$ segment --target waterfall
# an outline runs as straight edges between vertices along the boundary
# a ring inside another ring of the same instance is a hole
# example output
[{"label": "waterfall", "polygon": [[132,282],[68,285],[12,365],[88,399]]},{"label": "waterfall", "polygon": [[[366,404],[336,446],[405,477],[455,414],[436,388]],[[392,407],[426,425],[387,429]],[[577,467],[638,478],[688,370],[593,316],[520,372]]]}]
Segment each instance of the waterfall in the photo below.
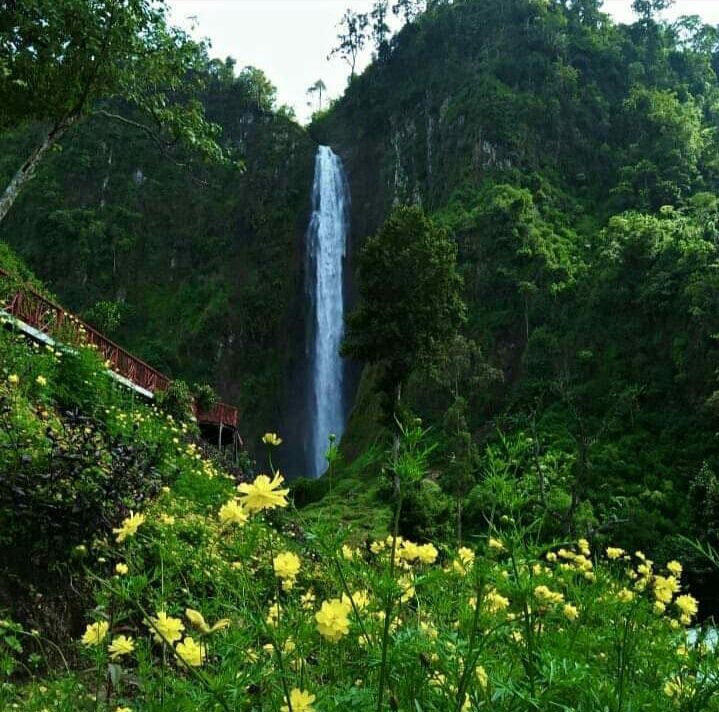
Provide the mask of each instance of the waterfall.
[{"label": "waterfall", "polygon": [[343,265],[345,254],[348,223],[349,191],[340,158],[327,146],[319,146],[316,156],[312,198],[312,213],[306,238],[306,262],[309,308],[308,349],[309,371],[308,434],[307,441],[309,476],[318,477],[326,468],[325,454],[330,434],[340,438],[344,429],[345,417],[344,392],[344,366],[339,354],[344,325]]}]

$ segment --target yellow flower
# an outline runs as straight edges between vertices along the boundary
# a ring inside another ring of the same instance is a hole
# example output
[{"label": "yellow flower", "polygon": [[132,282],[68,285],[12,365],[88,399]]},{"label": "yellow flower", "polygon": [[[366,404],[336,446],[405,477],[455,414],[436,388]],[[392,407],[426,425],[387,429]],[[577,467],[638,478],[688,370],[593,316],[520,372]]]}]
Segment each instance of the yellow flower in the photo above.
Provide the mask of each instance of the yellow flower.
[{"label": "yellow flower", "polygon": [[303,608],[307,610],[311,609],[316,599],[314,592],[310,589],[301,596],[301,603]]},{"label": "yellow flower", "polygon": [[547,553],[545,558],[548,562],[553,563],[557,561],[557,557],[556,553],[550,551],[550,552]]},{"label": "yellow flower", "polygon": [[207,634],[229,627],[230,623],[229,619],[225,618],[218,620],[213,626],[209,626],[205,620],[201,612],[190,608],[185,609],[185,615],[193,626],[204,633]]},{"label": "yellow flower", "polygon": [[342,555],[345,560],[352,560],[354,557],[356,552],[350,547],[345,543],[341,548]]},{"label": "yellow flower", "polygon": [[672,574],[677,577],[681,576],[683,569],[681,563],[675,560],[671,560],[673,561],[668,562],[666,566],[667,570]]},{"label": "yellow flower", "polygon": [[679,591],[679,582],[673,577],[656,576],[654,580],[654,593],[656,600],[666,604],[670,603],[673,597],[673,595]]},{"label": "yellow flower", "polygon": [[579,616],[579,612],[577,608],[572,604],[566,603],[563,608],[563,613],[565,617],[571,621],[576,620]]},{"label": "yellow flower", "polygon": [[172,515],[165,513],[161,513],[159,516],[159,520],[164,524],[169,525],[173,525],[175,522],[175,517]]},{"label": "yellow flower", "polygon": [[280,603],[276,601],[271,604],[267,615],[266,620],[266,624],[273,627],[277,625],[280,615],[282,609],[281,608]]},{"label": "yellow flower", "polygon": [[20,379],[18,375],[14,373],[8,376],[7,381],[12,385],[16,385],[19,383]]},{"label": "yellow flower", "polygon": [[664,694],[668,697],[673,698],[681,695],[682,690],[681,681],[675,678],[666,682],[663,688]]},{"label": "yellow flower", "polygon": [[[364,590],[360,590],[352,593],[352,601],[359,612],[366,609],[370,602],[370,597],[368,591]],[[342,596],[342,602],[350,606],[351,609],[351,602],[349,597],[343,593]]]},{"label": "yellow flower", "polygon": [[438,554],[436,547],[431,542],[417,547],[417,552],[420,562],[424,564],[432,564],[436,561]]},{"label": "yellow flower", "polygon": [[86,630],[81,639],[82,643],[87,646],[99,646],[105,638],[109,630],[109,624],[105,621],[101,621],[87,625]]},{"label": "yellow flower", "polygon": [[378,540],[372,542],[370,546],[370,551],[376,555],[380,553],[385,549],[386,545],[384,541]]},{"label": "yellow flower", "polygon": [[248,514],[240,503],[238,499],[234,498],[224,504],[219,511],[219,519],[224,524],[236,524],[242,527],[248,520]]},{"label": "yellow flower", "polygon": [[150,618],[150,626],[154,632],[154,639],[158,642],[167,642],[171,644],[181,639],[181,633],[184,629],[184,625],[180,619],[168,616],[164,611],[160,611],[155,618]]},{"label": "yellow flower", "polygon": [[132,712],[132,709],[128,707],[126,707],[118,706],[115,710],[115,712]]},{"label": "yellow flower", "polygon": [[626,588],[622,588],[617,594],[617,599],[622,602],[631,602],[634,598],[634,593]]},{"label": "yellow flower", "polygon": [[687,594],[677,597],[675,603],[680,610],[683,617],[690,618],[696,615],[698,611],[698,602],[693,596]]},{"label": "yellow flower", "polygon": [[504,546],[503,542],[499,539],[493,537],[489,537],[488,543],[488,547],[493,550],[499,552],[504,550]]},{"label": "yellow flower", "polygon": [[[312,704],[317,697],[306,691],[295,688],[291,690],[289,697],[289,702],[291,706],[292,712],[314,712],[314,708]],[[290,706],[284,704],[281,708],[281,712],[289,712]]]},{"label": "yellow flower", "polygon": [[411,576],[402,576],[398,579],[398,583],[402,590],[400,598],[400,602],[405,603],[413,598],[415,594],[415,588]]},{"label": "yellow flower", "polygon": [[129,516],[124,520],[119,528],[113,528],[113,533],[117,534],[116,539],[117,543],[122,543],[128,536],[134,536],[139,528],[146,520],[145,516],[141,514],[135,514],[131,511]]},{"label": "yellow flower", "polygon": [[578,545],[581,551],[584,556],[590,556],[590,550],[589,541],[584,538],[578,539]]},{"label": "yellow flower", "polygon": [[623,556],[626,553],[623,549],[615,547],[608,547],[606,550],[607,557],[612,560],[615,560]]},{"label": "yellow flower", "polygon": [[194,641],[192,637],[185,637],[182,642],[177,644],[175,651],[177,655],[187,666],[198,667],[203,664],[204,655],[202,646]]},{"label": "yellow flower", "polygon": [[562,592],[553,592],[545,585],[540,585],[534,588],[535,597],[541,602],[546,603],[561,603],[564,599]]},{"label": "yellow flower", "polygon": [[264,434],[262,438],[262,442],[267,445],[274,446],[278,446],[284,441],[275,433],[269,432]]},{"label": "yellow flower", "polygon": [[294,581],[300,570],[301,562],[300,558],[296,554],[286,551],[278,554],[273,560],[273,568],[276,575],[282,579]]},{"label": "yellow flower", "polygon": [[485,601],[487,609],[490,613],[497,613],[509,607],[509,599],[501,595],[494,589],[490,589],[485,596]]},{"label": "yellow flower", "polygon": [[245,495],[242,503],[247,510],[251,512],[258,512],[267,509],[273,509],[276,507],[285,507],[289,504],[286,499],[289,489],[280,489],[284,479],[278,472],[272,480],[266,475],[258,475],[252,484],[243,483],[238,486],[238,490],[241,494]]},{"label": "yellow flower", "polygon": [[47,380],[44,376],[40,375],[38,375],[35,380],[37,384],[38,385],[42,387],[46,386],[47,384]]},{"label": "yellow flower", "polygon": [[487,689],[489,680],[486,672],[483,666],[479,665],[475,669],[475,676],[477,680],[479,686],[484,692]]},{"label": "yellow flower", "polygon": [[111,660],[115,660],[119,657],[132,653],[135,648],[133,638],[123,635],[119,635],[113,639],[108,648]]},{"label": "yellow flower", "polygon": [[463,576],[465,576],[468,572],[475,560],[475,555],[473,551],[465,547],[461,547],[458,552],[458,558],[453,561],[453,570]]},{"label": "yellow flower", "polygon": [[336,642],[349,632],[349,623],[348,616],[351,605],[348,600],[344,601],[337,599],[322,602],[321,610],[315,614],[315,618],[317,622],[317,629],[321,635],[332,642]]},{"label": "yellow flower", "polygon": [[656,600],[653,605],[653,609],[654,613],[658,615],[662,615],[665,611],[666,609],[666,605],[662,601]]},{"label": "yellow flower", "polygon": [[129,569],[129,567],[124,563],[121,562],[116,564],[115,568],[115,572],[120,575],[124,575],[128,573]]}]

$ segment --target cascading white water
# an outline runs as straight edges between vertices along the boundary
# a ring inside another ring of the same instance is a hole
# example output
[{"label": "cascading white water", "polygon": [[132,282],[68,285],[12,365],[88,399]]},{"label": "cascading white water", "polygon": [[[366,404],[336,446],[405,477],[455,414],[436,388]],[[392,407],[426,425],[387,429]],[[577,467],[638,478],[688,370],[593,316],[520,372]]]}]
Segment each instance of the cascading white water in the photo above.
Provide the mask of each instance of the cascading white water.
[{"label": "cascading white water", "polygon": [[327,146],[319,146],[316,156],[312,200],[312,214],[308,229],[306,243],[306,262],[310,312],[310,327],[308,331],[309,383],[308,434],[309,475],[315,477],[323,473],[326,468],[325,454],[330,434],[340,438],[344,429],[345,419],[344,394],[344,365],[339,353],[344,325],[343,265],[346,247],[349,194],[341,159]]}]

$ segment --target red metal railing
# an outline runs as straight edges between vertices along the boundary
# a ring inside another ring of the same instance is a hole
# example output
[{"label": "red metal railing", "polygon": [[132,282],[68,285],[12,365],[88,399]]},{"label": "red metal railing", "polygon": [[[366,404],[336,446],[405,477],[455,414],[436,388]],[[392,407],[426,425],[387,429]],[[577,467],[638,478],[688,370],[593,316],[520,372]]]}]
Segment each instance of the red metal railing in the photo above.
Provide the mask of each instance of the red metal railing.
[{"label": "red metal railing", "polygon": [[[69,343],[93,345],[108,363],[108,367],[140,387],[151,392],[166,391],[172,381],[166,376],[103,335],[91,326],[68,312],[27,285],[11,287],[9,295],[1,301],[4,310],[39,331]],[[220,425],[237,428],[239,421],[238,408],[221,403],[209,411],[192,408],[199,422]],[[0,280],[12,285],[12,276],[0,267]]]}]

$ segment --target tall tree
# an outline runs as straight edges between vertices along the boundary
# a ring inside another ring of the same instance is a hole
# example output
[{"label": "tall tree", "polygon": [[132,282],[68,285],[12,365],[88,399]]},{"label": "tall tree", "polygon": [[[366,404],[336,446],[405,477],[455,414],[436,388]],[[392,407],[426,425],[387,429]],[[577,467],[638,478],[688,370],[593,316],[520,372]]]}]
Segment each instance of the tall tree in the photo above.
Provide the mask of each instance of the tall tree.
[{"label": "tall tree", "polygon": [[393,418],[403,384],[416,366],[432,362],[456,333],[465,316],[465,307],[461,297],[462,281],[456,270],[457,247],[444,229],[440,228],[417,207],[401,207],[394,210],[377,235],[368,238],[360,254],[359,279],[360,305],[347,319],[347,333],[342,349],[343,353],[366,363],[378,365],[381,370],[380,388],[385,397],[385,413],[389,420]]},{"label": "tall tree", "polygon": [[318,111],[322,111],[323,101],[323,92],[326,92],[327,88],[323,80],[319,79],[311,85],[307,90],[307,94],[312,96],[317,95],[318,99],[318,103],[317,105]]},{"label": "tall tree", "polygon": [[349,64],[351,72],[351,77],[355,77],[356,62],[359,54],[365,46],[367,39],[367,31],[369,20],[367,13],[358,13],[348,8],[339,23],[340,31],[337,37],[339,44],[330,52],[330,57],[338,55]]},{"label": "tall tree", "polygon": [[[222,159],[222,151],[216,140],[219,129],[206,120],[200,103],[192,99],[193,89],[199,85],[207,57],[204,46],[194,42],[182,31],[167,24],[165,3],[161,0],[24,0],[0,4],[0,129],[15,127],[29,121],[39,122],[45,127],[44,136],[13,177],[0,199],[0,221],[4,218],[46,154],[71,128],[94,113],[132,125],[149,135],[166,150],[179,141],[209,158]],[[120,114],[117,105],[129,108],[129,113]]]}]

